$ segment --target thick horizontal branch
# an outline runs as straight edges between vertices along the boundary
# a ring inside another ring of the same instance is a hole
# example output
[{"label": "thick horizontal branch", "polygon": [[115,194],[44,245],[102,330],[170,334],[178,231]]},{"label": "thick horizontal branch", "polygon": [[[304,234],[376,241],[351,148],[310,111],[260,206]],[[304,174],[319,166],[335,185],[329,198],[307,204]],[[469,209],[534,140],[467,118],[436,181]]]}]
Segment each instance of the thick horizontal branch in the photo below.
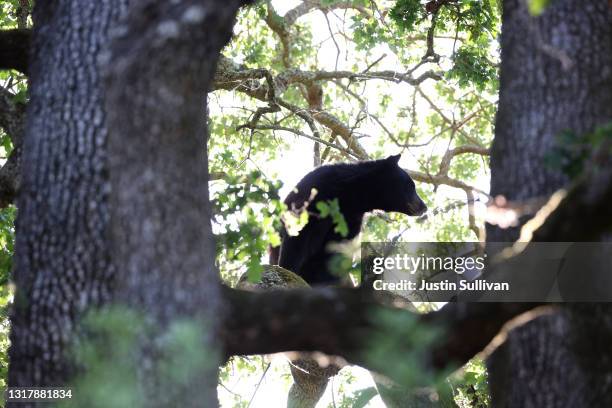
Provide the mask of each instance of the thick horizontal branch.
[{"label": "thick horizontal branch", "polygon": [[14,69],[26,74],[28,70],[29,51],[31,35],[31,31],[27,29],[13,29],[11,30],[0,30],[0,69]]},{"label": "thick horizontal branch", "polygon": [[[449,304],[439,311],[423,315],[406,310],[383,305],[376,293],[357,289],[326,288],[322,289],[288,290],[253,292],[224,289],[228,307],[221,333],[226,355],[266,354],[287,351],[317,351],[345,358],[349,362],[392,376],[392,372],[385,372],[385,367],[367,358],[369,348],[373,345],[367,341],[381,335],[391,339],[397,338],[394,328],[383,325],[377,318],[377,311],[404,315],[408,321],[416,318],[424,331],[428,328],[443,329],[445,333],[441,341],[430,348],[424,359],[428,366],[423,369],[439,370],[452,366],[458,367],[483,350],[500,331],[506,322],[518,315],[534,308],[536,304],[501,303],[497,304],[455,303]],[[402,350],[410,346],[398,344],[398,348]]]},{"label": "thick horizontal branch", "polygon": [[[366,80],[379,79],[398,83],[403,82],[413,85],[417,85],[428,79],[441,80],[441,73],[433,71],[427,71],[415,78],[409,73],[412,71],[400,72],[390,70],[358,73],[349,71],[305,71],[294,69],[290,69],[277,76],[278,84],[308,83],[313,81],[347,79],[354,80]],[[0,30],[0,69],[14,69],[27,74],[28,59],[31,33],[29,29]],[[230,66],[220,62],[219,67],[212,90],[221,89],[230,89],[239,84],[237,82],[249,79],[262,79],[262,69],[248,69],[237,64],[232,65],[233,70],[228,70]],[[229,59],[221,57],[225,62]]]},{"label": "thick horizontal branch", "polygon": [[279,80],[288,84],[295,83],[306,83],[314,81],[327,81],[343,79],[347,79],[355,81],[362,80],[369,80],[376,79],[390,81],[397,83],[403,82],[412,85],[417,85],[428,79],[440,80],[442,78],[440,73],[433,71],[427,71],[415,79],[411,74],[389,70],[364,72],[358,73],[350,71],[327,71],[323,70],[317,71],[304,71],[295,69],[285,71],[278,76]]},{"label": "thick horizontal branch", "polygon": [[[358,72],[346,71],[327,71],[323,70],[311,71],[307,71],[296,69],[289,69],[275,76],[275,85],[277,88],[277,93],[282,93],[287,86],[292,84],[301,83],[307,85],[316,81],[331,81],[344,79],[348,79],[352,81],[375,80],[381,80],[390,81],[396,83],[406,83],[415,86],[420,84],[428,79],[439,80],[442,78],[441,73],[434,71],[427,71],[416,78],[412,76],[410,72],[401,72],[389,70],[381,71]],[[242,82],[249,79],[257,80],[262,77],[262,69],[249,69],[232,62],[226,58],[222,58],[223,62],[216,74],[213,85],[212,90],[223,89],[234,89],[241,85]],[[264,85],[258,85],[254,87],[263,86]]]},{"label": "thick horizontal branch", "polygon": [[369,11],[365,7],[357,5],[351,1],[342,1],[326,2],[329,4],[325,4],[320,0],[304,0],[301,4],[286,12],[284,16],[283,16],[285,24],[289,26],[294,24],[298,18],[299,18],[314,10],[324,10],[326,11],[334,9],[354,9],[363,15],[370,16]]}]

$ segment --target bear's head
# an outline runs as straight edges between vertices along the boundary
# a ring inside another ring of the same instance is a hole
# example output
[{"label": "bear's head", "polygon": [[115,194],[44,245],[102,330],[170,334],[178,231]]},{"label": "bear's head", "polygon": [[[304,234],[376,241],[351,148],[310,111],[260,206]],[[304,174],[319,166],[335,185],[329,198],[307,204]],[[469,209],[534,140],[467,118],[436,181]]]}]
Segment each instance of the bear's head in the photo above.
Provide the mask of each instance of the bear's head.
[{"label": "bear's head", "polygon": [[407,172],[398,166],[401,155],[393,155],[383,160],[384,170],[384,181],[380,199],[381,201],[381,210],[392,212],[398,212],[413,216],[419,216],[423,214],[427,211],[427,207],[423,200],[418,196],[414,182]]}]

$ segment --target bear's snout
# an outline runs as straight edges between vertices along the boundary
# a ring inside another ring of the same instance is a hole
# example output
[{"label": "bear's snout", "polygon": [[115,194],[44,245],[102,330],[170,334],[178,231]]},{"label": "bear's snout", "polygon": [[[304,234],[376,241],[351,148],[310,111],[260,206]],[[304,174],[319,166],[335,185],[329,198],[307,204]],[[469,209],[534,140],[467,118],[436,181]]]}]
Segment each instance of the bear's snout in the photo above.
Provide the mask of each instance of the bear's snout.
[{"label": "bear's snout", "polygon": [[419,198],[418,198],[414,201],[409,203],[408,206],[413,216],[420,216],[424,214],[427,210],[427,207],[425,203]]}]

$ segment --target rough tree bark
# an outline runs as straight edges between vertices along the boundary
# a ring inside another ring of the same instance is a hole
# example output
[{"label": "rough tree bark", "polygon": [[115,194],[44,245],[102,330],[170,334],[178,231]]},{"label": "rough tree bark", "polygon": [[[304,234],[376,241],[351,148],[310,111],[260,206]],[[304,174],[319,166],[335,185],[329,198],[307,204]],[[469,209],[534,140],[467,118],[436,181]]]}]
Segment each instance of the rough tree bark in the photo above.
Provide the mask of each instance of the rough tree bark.
[{"label": "rough tree bark", "polygon": [[[205,100],[220,49],[229,38],[240,1],[140,2],[114,39],[112,52],[100,53],[109,46],[109,32],[126,8],[126,0],[108,0],[86,3],[68,0],[37,2],[34,13],[33,58],[29,70],[31,77],[29,116],[24,143],[23,184],[18,203],[17,238],[14,277],[17,289],[12,317],[9,386],[57,386],[69,384],[78,370],[70,359],[70,348],[79,336],[79,320],[88,310],[118,300],[150,313],[151,319],[162,326],[171,319],[183,316],[214,317],[219,311],[218,279],[215,270],[207,190]],[[183,388],[182,401],[188,405],[209,406],[216,405],[216,359],[194,379],[199,385]],[[109,67],[109,104],[105,106],[99,61],[105,61]],[[114,136],[108,140],[108,122]],[[156,379],[144,379],[147,385]],[[112,264],[110,254],[117,254]],[[113,156],[109,166],[109,151]]]},{"label": "rough tree bark", "polygon": [[[504,195],[509,200],[526,200],[547,195],[564,186],[569,180],[560,171],[544,166],[544,157],[554,144],[559,133],[569,130],[580,136],[612,121],[612,9],[606,1],[592,0],[578,2],[563,0],[552,2],[542,15],[536,18],[530,16],[522,0],[508,0],[503,2],[502,57],[499,107],[496,124],[495,138],[491,151],[491,195]],[[506,342],[488,360],[493,403],[495,407],[591,407],[612,405],[612,364],[609,357],[609,346],[612,336],[612,324],[607,306],[584,305],[568,308],[553,315],[543,316],[511,332]],[[487,241],[505,241],[518,239],[519,228],[503,230],[487,225]],[[578,231],[574,239],[579,240],[585,236]],[[594,217],[591,213],[580,217]]]},{"label": "rough tree bark", "polygon": [[[212,360],[197,368],[187,383],[169,385],[166,378],[157,378],[150,372],[145,387],[152,394],[155,406],[216,406],[217,367],[221,361],[214,342],[221,305],[219,276],[214,263],[215,247],[211,228],[206,143],[206,95],[210,87],[220,50],[230,38],[236,13],[242,0],[200,0],[173,2],[157,1],[138,2],[130,11],[126,22],[115,30],[120,34],[112,41],[112,52],[103,58],[109,69],[107,100],[111,188],[111,239],[118,273],[120,301],[146,313],[161,333],[172,321],[183,319],[206,324],[202,345]],[[141,343],[144,361],[155,360],[156,340],[152,338]],[[153,366],[145,362],[140,367]]]},{"label": "rough tree bark", "polygon": [[74,375],[74,367],[66,358],[67,348],[78,331],[74,323],[88,308],[99,305],[110,299],[114,274],[109,259],[107,232],[109,213],[107,202],[109,190],[105,150],[106,134],[100,77],[96,67],[96,52],[106,43],[108,27],[121,13],[122,1],[109,0],[89,3],[86,8],[79,1],[62,0],[54,2],[37,2],[34,12],[34,46],[30,68],[30,101],[24,142],[22,186],[18,201],[17,233],[13,279],[17,288],[12,316],[9,386],[48,386],[65,384]]}]

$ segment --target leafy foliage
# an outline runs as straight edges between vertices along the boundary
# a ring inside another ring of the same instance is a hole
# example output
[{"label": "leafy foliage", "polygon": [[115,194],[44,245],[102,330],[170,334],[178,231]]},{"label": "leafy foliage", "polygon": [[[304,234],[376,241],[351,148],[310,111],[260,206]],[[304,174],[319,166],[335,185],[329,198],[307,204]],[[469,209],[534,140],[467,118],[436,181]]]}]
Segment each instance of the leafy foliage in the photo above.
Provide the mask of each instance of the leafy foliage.
[{"label": "leafy foliage", "polygon": [[397,0],[395,4],[391,9],[389,15],[395,22],[400,29],[400,30],[409,32],[415,28],[416,23],[425,18],[426,14],[426,10],[419,0]]},{"label": "leafy foliage", "polygon": [[496,79],[497,69],[491,64],[487,58],[487,51],[477,44],[467,44],[458,49],[454,56],[454,66],[447,73],[448,79],[455,79],[461,87],[466,87],[472,84],[478,89],[482,90],[486,85]]},{"label": "leafy foliage", "polygon": [[334,231],[341,235],[342,237],[346,237],[349,233],[348,226],[344,217],[340,209],[338,199],[332,199],[334,200],[322,201],[317,202],[316,207],[319,212],[319,216],[322,218],[332,217],[331,218],[334,225]]},{"label": "leafy foliage", "polygon": [[[216,225],[217,253],[226,263],[236,263],[246,266],[251,281],[258,281],[263,270],[261,263],[262,257],[270,244],[276,246],[280,245],[280,215],[286,206],[279,200],[278,191],[281,185],[278,181],[271,181],[265,178],[261,172],[256,170],[244,175],[226,175],[227,187],[214,193],[212,200],[214,214],[213,219]],[[242,273],[235,273],[234,279],[238,277]]]},{"label": "leafy foliage", "polygon": [[418,324],[417,320],[414,316],[383,310],[374,310],[372,314],[372,320],[380,327],[379,334],[367,340],[371,347],[368,359],[374,367],[381,364],[385,365],[386,372],[394,372],[394,378],[399,380],[403,387],[409,388],[444,383],[447,373],[435,373],[428,369],[425,350],[431,347],[443,337],[443,330],[431,327],[427,328]]},{"label": "leafy foliage", "polygon": [[[79,391],[74,393],[72,399],[63,401],[60,407],[146,407],[143,386],[138,381],[139,377],[137,371],[141,364],[139,360],[139,340],[153,335],[152,329],[144,316],[124,307],[116,306],[100,311],[91,313],[83,320],[87,337],[74,348],[74,359],[87,368],[83,375],[75,379],[72,388]],[[215,360],[202,345],[202,337],[206,330],[201,323],[190,320],[180,320],[171,323],[156,343],[157,351],[155,361],[150,362],[152,370],[165,381],[163,394],[167,401],[181,400],[180,395],[173,395],[186,386],[193,384],[195,378],[210,362]]]},{"label": "leafy foliage", "polygon": [[594,166],[598,165],[596,157],[600,155],[606,157],[612,152],[612,123],[599,127],[594,131],[585,135],[579,135],[570,131],[561,132],[557,137],[557,143],[545,156],[546,164],[551,168],[559,170],[571,178],[575,178],[581,174],[589,164]]},{"label": "leafy foliage", "polygon": [[12,256],[14,249],[14,227],[15,209],[12,205],[8,207],[0,210],[0,392],[4,393],[8,371],[8,367],[9,363],[8,359],[9,335],[10,328],[9,315],[9,309],[13,299],[13,291],[9,281],[10,273],[12,266]]},{"label": "leafy foliage", "polygon": [[460,374],[453,376],[451,381],[453,386],[455,397],[457,404],[460,408],[485,408],[491,406],[491,400],[489,394],[486,369],[484,361],[478,358],[474,358],[463,367]]}]

